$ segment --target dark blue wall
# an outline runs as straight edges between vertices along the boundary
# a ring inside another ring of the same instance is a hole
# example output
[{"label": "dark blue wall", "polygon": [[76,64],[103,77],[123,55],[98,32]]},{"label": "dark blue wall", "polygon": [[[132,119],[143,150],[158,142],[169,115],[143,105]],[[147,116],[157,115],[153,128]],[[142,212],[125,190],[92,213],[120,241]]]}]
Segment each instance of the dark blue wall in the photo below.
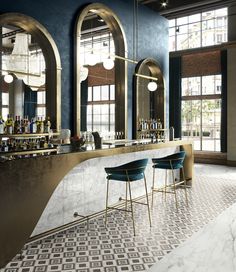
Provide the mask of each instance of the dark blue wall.
[{"label": "dark blue wall", "polygon": [[[47,29],[53,38],[58,48],[60,54],[62,66],[62,128],[70,128],[73,130],[72,124],[73,112],[73,94],[74,90],[73,81],[74,76],[73,65],[73,58],[74,42],[73,35],[75,26],[75,22],[79,12],[84,5],[99,1],[73,0],[0,0],[0,13],[13,12],[18,12],[33,17]],[[139,5],[138,10],[138,30],[139,34],[138,49],[138,60],[143,59],[147,57],[151,57],[155,59],[159,62],[164,74],[166,81],[166,88],[168,91],[168,24],[167,20],[156,13],[143,6]],[[133,55],[132,49],[133,47],[133,0],[100,0],[99,2],[104,4],[114,11],[117,15],[121,22],[125,31],[128,47],[128,55],[131,59]],[[135,66],[129,63],[128,72],[128,114],[129,118],[128,123],[129,136],[131,136],[132,126],[132,77]],[[168,106],[165,112],[169,112]]]}]

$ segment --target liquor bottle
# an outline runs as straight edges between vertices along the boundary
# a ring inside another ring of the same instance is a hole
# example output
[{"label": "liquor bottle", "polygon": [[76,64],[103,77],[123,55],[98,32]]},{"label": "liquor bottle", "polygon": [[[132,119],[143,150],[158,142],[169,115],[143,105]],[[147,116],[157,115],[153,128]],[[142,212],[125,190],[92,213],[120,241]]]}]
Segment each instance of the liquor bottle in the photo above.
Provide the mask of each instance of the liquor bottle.
[{"label": "liquor bottle", "polygon": [[12,151],[12,143],[10,139],[7,140],[8,151]]},{"label": "liquor bottle", "polygon": [[16,140],[14,138],[12,145],[12,151],[16,151],[17,149],[16,144]]},{"label": "liquor bottle", "polygon": [[0,117],[0,134],[4,134],[5,123],[1,115]]},{"label": "liquor bottle", "polygon": [[15,116],[14,127],[14,134],[17,134],[17,130],[18,124],[17,126],[18,118],[17,120],[18,116]]},{"label": "liquor bottle", "polygon": [[15,118],[14,127],[14,134],[18,134],[21,133],[21,125],[20,116],[16,116]]},{"label": "liquor bottle", "polygon": [[44,132],[43,128],[43,124],[42,117],[40,119],[38,116],[36,123],[37,129],[37,133],[43,133]]},{"label": "liquor bottle", "polygon": [[35,118],[33,118],[31,119],[30,128],[30,133],[36,133],[37,131],[37,126],[35,120]]},{"label": "liquor bottle", "polygon": [[162,124],[160,119],[157,120],[157,125],[158,129],[162,129]]},{"label": "liquor bottle", "polygon": [[30,123],[28,117],[29,116],[25,116],[24,123],[25,129],[25,133],[30,133]]},{"label": "liquor bottle", "polygon": [[6,142],[7,141],[3,141],[2,150],[4,152],[8,152],[8,146]]},{"label": "liquor bottle", "polygon": [[20,120],[21,133],[23,133],[24,135],[25,131],[25,120],[23,119]]},{"label": "liquor bottle", "polygon": [[10,116],[8,113],[7,118],[5,125],[6,129],[6,134],[13,134],[13,129],[14,125],[13,124],[13,120]]},{"label": "liquor bottle", "polygon": [[44,124],[42,116],[40,119],[40,133],[44,133]]},{"label": "liquor bottle", "polygon": [[46,117],[48,118],[45,118],[44,123],[44,133],[49,133],[51,128],[51,124],[50,117]]},{"label": "liquor bottle", "polygon": [[26,140],[24,140],[22,145],[22,149],[25,150],[27,150],[27,147]]}]

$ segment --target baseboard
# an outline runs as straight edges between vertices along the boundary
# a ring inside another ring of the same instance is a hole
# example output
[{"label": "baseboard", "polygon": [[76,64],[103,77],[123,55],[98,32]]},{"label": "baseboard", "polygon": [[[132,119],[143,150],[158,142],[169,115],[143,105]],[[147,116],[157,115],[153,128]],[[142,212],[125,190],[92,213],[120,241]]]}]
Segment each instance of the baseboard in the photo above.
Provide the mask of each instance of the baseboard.
[{"label": "baseboard", "polygon": [[227,164],[228,166],[232,166],[236,167],[236,161],[227,160]]},{"label": "baseboard", "polygon": [[227,153],[220,152],[216,152],[200,151],[194,151],[194,162],[197,163],[215,164],[220,165],[228,165],[227,160]]}]

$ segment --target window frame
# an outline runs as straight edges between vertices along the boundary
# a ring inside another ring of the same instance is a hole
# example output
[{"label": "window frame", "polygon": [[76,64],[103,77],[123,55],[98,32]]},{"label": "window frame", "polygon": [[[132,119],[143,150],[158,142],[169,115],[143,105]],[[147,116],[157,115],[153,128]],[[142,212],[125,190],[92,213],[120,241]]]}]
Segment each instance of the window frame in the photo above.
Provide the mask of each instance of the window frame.
[{"label": "window frame", "polygon": [[[203,83],[202,85],[203,79],[201,78],[209,76],[220,76],[221,78],[221,87],[222,85],[222,75],[220,74],[216,74],[212,75],[195,76],[191,77],[183,77],[181,80],[183,84],[183,79],[196,78],[200,78],[200,94],[198,95],[181,95],[181,111],[183,110],[182,106],[182,102],[185,101],[199,101],[200,103],[200,117],[199,115],[200,121],[200,133],[199,137],[200,143],[200,149],[193,149],[196,151],[213,151],[211,150],[204,150],[203,147],[203,109],[202,105],[204,101],[209,100],[215,100],[215,101],[219,100],[221,104],[221,112],[222,110],[222,93],[206,94],[202,94],[203,88]],[[183,124],[182,126],[183,119],[181,114],[181,116],[181,136],[184,137],[183,132]],[[214,137],[213,139],[214,143],[214,151],[212,152],[216,152],[219,150],[215,150],[215,144],[217,139],[218,141],[218,138]],[[214,82],[215,84],[217,81],[215,77]],[[217,87],[217,85],[215,85],[215,90]],[[220,122],[220,128],[221,126],[221,120]],[[220,141],[222,139],[220,138],[219,138]]]},{"label": "window frame", "polygon": [[[222,7],[222,8],[211,10],[207,12],[214,12],[214,16],[212,18],[208,19],[203,19],[203,15],[207,11],[203,11],[198,13],[191,14],[186,16],[177,17],[170,20],[169,21],[169,32],[173,32],[175,34],[173,35],[169,35],[169,40],[175,43],[171,49],[169,45],[169,51],[172,52],[183,50],[193,49],[194,48],[198,48],[220,44],[223,42],[227,42],[228,41],[227,37],[228,29],[228,8],[226,7]],[[189,26],[196,23],[200,23],[200,28],[199,32],[200,39],[200,43],[198,47],[190,47],[189,42],[189,38],[191,34],[191,33],[195,33],[197,32],[189,32]],[[213,30],[214,32],[213,43],[209,44],[203,45],[204,40],[203,39],[203,33],[207,30]],[[178,38],[182,35],[187,35],[186,42],[187,44],[186,48],[183,48],[179,49],[178,46]],[[199,21],[189,22],[189,17],[200,14],[200,19]],[[217,11],[222,10],[225,9],[226,11],[226,15],[221,16],[217,16]],[[220,33],[222,36],[222,40],[221,42],[217,42],[217,35],[219,35],[218,30],[220,29],[223,31]],[[213,22],[213,27],[211,28],[206,27],[206,28],[203,27],[204,23],[205,23],[207,27],[207,23],[212,20]],[[185,27],[187,28],[187,32],[183,34],[178,34],[180,30],[181,27]],[[186,23],[179,24],[177,23],[178,19],[180,22],[181,18],[182,20],[186,19]],[[217,20],[218,22],[220,18],[222,22],[222,24],[221,25],[217,24]]]},{"label": "window frame", "polygon": [[[114,123],[112,123],[111,118],[111,109],[111,105],[114,105],[115,108],[115,96],[114,94],[114,99],[111,99],[111,92],[112,88],[113,88],[115,92],[115,85],[113,84],[108,84],[104,85],[90,86],[92,93],[91,101],[89,101],[87,102],[87,106],[92,106],[91,111],[91,124],[87,122],[87,125],[91,126],[91,131],[94,131],[94,125],[95,127],[94,120],[94,115],[95,117],[94,110],[94,106],[99,105],[108,105],[108,123],[104,125],[109,125],[108,126],[108,132],[116,132],[115,131],[115,117],[114,115],[114,119]],[[102,100],[101,97],[102,86],[108,86],[109,91],[108,92],[108,100]],[[96,87],[100,87],[100,100],[93,100],[94,96],[94,88],[98,88]],[[111,131],[111,126],[114,126],[114,131],[112,129]],[[101,112],[99,113],[100,117],[102,116]],[[100,119],[100,128],[102,121]],[[87,114],[87,119],[88,117],[88,112]],[[102,131],[98,131],[101,133],[102,133]],[[114,109],[114,114],[115,115],[115,111]],[[103,125],[105,124],[102,124]]]}]

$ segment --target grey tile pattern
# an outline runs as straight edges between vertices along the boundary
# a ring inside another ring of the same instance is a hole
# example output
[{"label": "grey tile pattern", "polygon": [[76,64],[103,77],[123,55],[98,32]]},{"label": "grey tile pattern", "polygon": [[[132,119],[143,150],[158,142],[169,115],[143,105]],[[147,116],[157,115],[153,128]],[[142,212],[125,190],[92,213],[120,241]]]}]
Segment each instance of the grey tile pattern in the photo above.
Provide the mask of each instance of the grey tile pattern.
[{"label": "grey tile pattern", "polygon": [[178,188],[178,197],[180,206],[177,212],[173,195],[167,195],[166,202],[160,192],[155,194],[154,206],[152,210],[152,229],[148,225],[147,207],[142,205],[135,205],[135,218],[137,235],[133,237],[132,221],[130,215],[117,211],[109,212],[108,225],[107,229],[104,228],[104,219],[102,216],[89,220],[88,230],[86,223],[81,223],[74,227],[36,242],[25,245],[22,251],[22,258],[18,255],[1,271],[8,272],[42,272],[46,271],[87,272],[108,272],[139,271],[147,271],[152,265],[178,246],[195,232],[235,202],[236,198],[236,177],[231,177],[231,179],[220,177],[197,175],[192,188],[188,188],[189,206],[186,206],[185,201],[184,190]]}]

